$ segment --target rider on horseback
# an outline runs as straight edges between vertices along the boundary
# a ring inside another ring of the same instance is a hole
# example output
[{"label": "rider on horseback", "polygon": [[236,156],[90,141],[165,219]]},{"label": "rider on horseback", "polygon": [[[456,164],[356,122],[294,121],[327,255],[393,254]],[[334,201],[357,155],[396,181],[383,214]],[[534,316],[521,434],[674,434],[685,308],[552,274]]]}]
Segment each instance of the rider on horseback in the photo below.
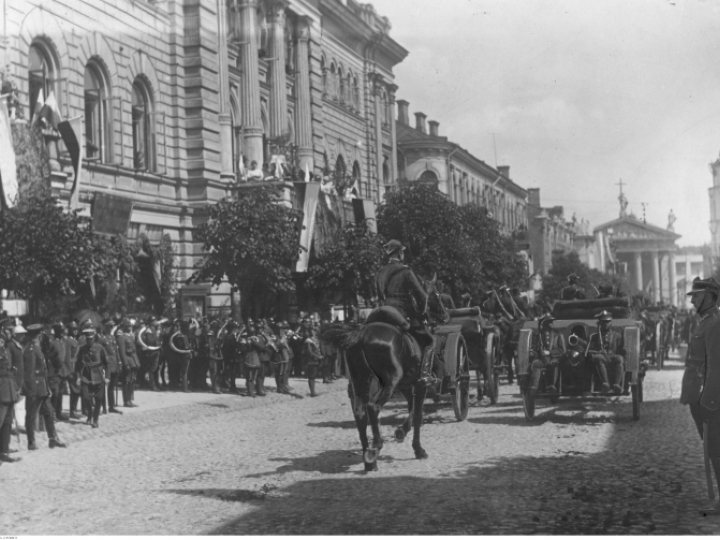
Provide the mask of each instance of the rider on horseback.
[{"label": "rider on horseback", "polygon": [[427,294],[416,275],[411,268],[403,263],[405,247],[398,240],[391,240],[384,247],[386,254],[389,258],[388,263],[378,272],[377,279],[378,296],[382,305],[390,306],[398,310],[410,323],[409,333],[415,338],[423,351],[421,362],[421,374],[420,381],[429,386],[433,385],[437,380],[432,374],[433,352],[435,345],[435,338],[428,330],[424,322],[425,315],[424,308]]}]

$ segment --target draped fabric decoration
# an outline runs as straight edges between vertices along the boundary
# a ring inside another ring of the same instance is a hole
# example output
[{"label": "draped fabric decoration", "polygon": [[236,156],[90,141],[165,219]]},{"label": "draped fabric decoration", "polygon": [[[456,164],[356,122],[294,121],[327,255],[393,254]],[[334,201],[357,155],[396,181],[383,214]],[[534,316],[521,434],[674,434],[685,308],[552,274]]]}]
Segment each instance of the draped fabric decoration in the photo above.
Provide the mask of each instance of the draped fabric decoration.
[{"label": "draped fabric decoration", "polygon": [[74,172],[74,176],[70,194],[70,201],[69,206],[71,210],[77,208],[79,201],[79,191],[81,180],[83,153],[83,145],[80,143],[83,131],[83,117],[79,116],[68,121],[62,121],[58,123],[57,128],[69,153]]},{"label": "draped fabric decoration", "polygon": [[0,202],[3,208],[12,208],[16,203],[18,192],[18,183],[15,154],[13,146],[11,127],[5,99],[0,99],[0,157],[0,185],[2,188],[2,195]]},{"label": "draped fabric decoration", "polygon": [[320,190],[320,183],[311,182],[305,185],[305,195],[303,207],[303,228],[301,232],[300,243],[303,249],[300,253],[296,266],[296,272],[306,272],[308,267],[311,244],[315,222],[315,218]]}]

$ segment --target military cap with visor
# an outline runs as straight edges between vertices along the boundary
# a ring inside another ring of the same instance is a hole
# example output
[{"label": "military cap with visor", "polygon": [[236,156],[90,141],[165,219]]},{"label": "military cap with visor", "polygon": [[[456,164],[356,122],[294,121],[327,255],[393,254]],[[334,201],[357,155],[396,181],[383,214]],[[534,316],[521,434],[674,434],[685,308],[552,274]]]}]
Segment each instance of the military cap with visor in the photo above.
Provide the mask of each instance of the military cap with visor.
[{"label": "military cap with visor", "polygon": [[720,283],[713,277],[706,279],[700,279],[696,277],[692,283],[692,289],[687,295],[691,295],[707,291],[714,293],[717,295],[720,293]]},{"label": "military cap with visor", "polygon": [[603,310],[594,317],[600,322],[608,322],[613,320],[612,315],[611,313],[606,310]]},{"label": "military cap with visor", "polygon": [[386,243],[383,247],[385,251],[386,255],[391,255],[395,253],[401,252],[405,250],[405,247],[397,240],[393,239]]}]

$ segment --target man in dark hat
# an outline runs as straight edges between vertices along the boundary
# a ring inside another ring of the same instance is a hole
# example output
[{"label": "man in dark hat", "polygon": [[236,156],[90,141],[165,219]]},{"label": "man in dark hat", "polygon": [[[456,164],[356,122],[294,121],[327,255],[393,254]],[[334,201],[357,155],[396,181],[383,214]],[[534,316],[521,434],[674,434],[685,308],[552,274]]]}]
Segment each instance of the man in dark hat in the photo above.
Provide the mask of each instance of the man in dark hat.
[{"label": "man in dark hat", "polygon": [[[720,291],[720,283],[712,277],[704,280],[696,278],[693,282],[690,294],[692,304],[696,309],[700,319],[698,326],[691,334],[686,359],[686,367],[683,378],[680,402],[685,405],[689,405],[691,414],[700,435],[704,442],[704,448],[707,459],[712,465],[717,483],[720,484],[720,314],[716,305]],[[720,504],[714,503],[712,507],[702,512],[716,514],[720,513]]]},{"label": "man in dark hat", "polygon": [[529,382],[531,389],[537,391],[543,370],[545,371],[545,389],[547,393],[557,393],[557,376],[559,363],[566,352],[565,342],[562,334],[553,329],[554,318],[548,313],[538,319],[538,331],[532,337],[530,355],[531,378]]},{"label": "man in dark hat", "polygon": [[91,321],[89,320],[83,323],[81,331],[85,340],[79,350],[75,369],[75,373],[81,385],[83,398],[87,403],[88,411],[87,423],[91,424],[93,428],[99,428],[99,416],[105,392],[105,373],[108,366],[106,350],[97,338],[97,333]]},{"label": "man in dark hat", "polygon": [[0,325],[4,328],[3,337],[0,341],[0,462],[13,463],[21,459],[10,457],[10,444],[12,425],[15,412],[15,405],[19,400],[19,389],[14,374],[15,370],[10,352],[6,347],[5,341],[7,337],[4,329],[13,327],[10,319],[6,318],[0,322]]},{"label": "man in dark hat", "polygon": [[132,333],[132,323],[129,319],[123,318],[120,324],[120,328],[116,334],[116,339],[120,361],[123,371],[123,386],[122,390],[124,407],[132,408],[137,406],[134,402],[134,386],[136,373],[140,364],[138,358],[135,344],[135,340]]},{"label": "man in dark hat", "polygon": [[423,321],[426,315],[422,312],[427,293],[411,268],[403,263],[405,248],[398,240],[390,240],[384,247],[389,262],[378,272],[376,281],[378,294],[381,304],[393,307],[399,311],[402,316],[410,322],[410,328],[409,332],[416,340],[422,349],[420,381],[429,386],[437,382],[432,373],[432,361],[435,338],[428,331]]},{"label": "man in dark hat", "polygon": [[586,297],[585,293],[583,289],[577,285],[580,277],[573,273],[566,277],[569,285],[563,288],[561,292],[561,299],[566,300],[585,299]]},{"label": "man in dark hat", "polygon": [[[612,316],[608,311],[604,310],[595,317],[598,321],[598,332],[591,334],[586,351],[586,357],[590,359],[591,363],[596,369],[602,384],[601,391],[605,393],[610,392],[612,384],[612,391],[617,394],[621,394],[623,390],[621,384],[624,372],[624,360],[625,350],[622,343],[621,335],[611,328]],[[612,371],[612,378],[609,377],[608,368]]]},{"label": "man in dark hat", "polygon": [[26,398],[26,414],[25,423],[29,450],[38,450],[35,440],[35,422],[38,414],[42,414],[49,441],[50,448],[63,448],[67,446],[59,440],[55,426],[54,411],[50,402],[51,394],[47,378],[48,373],[46,360],[41,348],[41,333],[44,328],[43,324],[34,324],[27,327],[29,342],[24,350],[23,361],[25,372],[23,389],[22,393]]},{"label": "man in dark hat", "polygon": [[107,372],[106,376],[108,380],[107,391],[108,408],[110,413],[119,414],[123,413],[117,409],[117,403],[115,394],[122,369],[117,344],[112,332],[115,326],[112,319],[105,319],[102,323],[102,334],[98,336],[98,342],[104,347],[107,360]]}]

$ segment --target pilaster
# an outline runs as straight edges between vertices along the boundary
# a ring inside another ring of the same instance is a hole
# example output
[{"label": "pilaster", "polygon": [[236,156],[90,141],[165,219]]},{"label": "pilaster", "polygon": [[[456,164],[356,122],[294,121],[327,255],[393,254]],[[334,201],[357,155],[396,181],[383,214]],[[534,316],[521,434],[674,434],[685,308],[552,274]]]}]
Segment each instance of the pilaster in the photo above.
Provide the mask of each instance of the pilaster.
[{"label": "pilaster", "polygon": [[241,33],[241,62],[243,74],[240,80],[240,91],[244,140],[244,149],[248,164],[255,160],[260,165],[263,161],[263,145],[262,141],[263,131],[261,118],[260,97],[260,87],[258,73],[259,66],[258,59],[257,10],[259,0],[241,0],[240,7]]},{"label": "pilaster", "polygon": [[[391,144],[392,148],[390,153],[391,169],[391,182],[396,182],[398,177],[397,145],[396,118],[396,92],[398,88],[396,85],[391,85],[389,94],[390,106],[390,119],[389,119],[391,127]],[[449,180],[449,174],[445,177]]]},{"label": "pilaster", "polygon": [[227,12],[224,0],[217,0],[218,44],[218,56],[219,112],[218,116],[220,132],[220,145],[221,179],[230,180],[234,178],[232,158],[232,130],[230,113],[228,60],[227,35]]},{"label": "pilaster", "polygon": [[285,0],[274,0],[270,6],[270,17],[271,31],[269,68],[270,72],[270,92],[269,109],[270,137],[274,139],[282,137],[288,130],[286,118],[287,114],[287,95],[285,65],[285,11],[287,4]]},{"label": "pilaster", "polygon": [[312,123],[309,56],[310,22],[307,18],[301,18],[298,23],[298,40],[296,50],[296,88],[297,96],[295,112],[296,138],[298,148],[299,168],[304,171],[307,165],[308,170],[313,171]]}]

